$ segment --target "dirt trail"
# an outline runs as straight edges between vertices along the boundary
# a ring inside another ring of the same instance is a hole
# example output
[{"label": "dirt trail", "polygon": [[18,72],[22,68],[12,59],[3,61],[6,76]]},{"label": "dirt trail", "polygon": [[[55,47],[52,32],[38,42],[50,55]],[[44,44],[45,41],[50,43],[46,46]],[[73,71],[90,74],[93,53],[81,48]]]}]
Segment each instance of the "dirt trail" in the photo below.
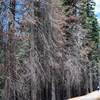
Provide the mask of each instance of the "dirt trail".
[{"label": "dirt trail", "polygon": [[83,96],[72,98],[67,100],[100,100],[100,91],[95,91],[93,92]]}]

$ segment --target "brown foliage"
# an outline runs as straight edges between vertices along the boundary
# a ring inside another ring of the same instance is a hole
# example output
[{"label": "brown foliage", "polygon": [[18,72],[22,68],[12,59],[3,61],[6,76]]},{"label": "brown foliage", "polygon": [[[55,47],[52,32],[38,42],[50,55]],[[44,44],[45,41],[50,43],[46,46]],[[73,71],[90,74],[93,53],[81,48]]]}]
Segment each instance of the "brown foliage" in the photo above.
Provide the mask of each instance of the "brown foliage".
[{"label": "brown foliage", "polygon": [[79,16],[71,16],[67,17],[65,21],[70,24],[71,23],[76,23],[80,21],[81,19],[81,17]]}]

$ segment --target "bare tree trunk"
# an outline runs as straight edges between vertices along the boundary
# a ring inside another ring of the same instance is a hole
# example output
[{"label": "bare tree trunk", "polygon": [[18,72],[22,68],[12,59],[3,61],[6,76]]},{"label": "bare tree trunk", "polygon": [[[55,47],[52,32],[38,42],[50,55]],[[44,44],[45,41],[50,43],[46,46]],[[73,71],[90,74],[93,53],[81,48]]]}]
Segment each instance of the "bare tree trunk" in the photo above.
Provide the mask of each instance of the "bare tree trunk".
[{"label": "bare tree trunk", "polygon": [[78,92],[79,97],[81,94],[81,83],[79,83]]},{"label": "bare tree trunk", "polygon": [[70,98],[71,96],[71,90],[70,92],[71,89],[69,83],[67,86],[67,98]]},{"label": "bare tree trunk", "polygon": [[85,83],[86,93],[89,93],[89,86],[88,83],[89,85],[88,81],[89,83],[88,78],[87,72],[83,73],[85,74],[85,80],[86,82]]},{"label": "bare tree trunk", "polygon": [[7,63],[8,63],[7,67],[9,67],[7,69],[8,77],[5,84],[6,84],[5,90],[6,92],[6,99],[4,100],[15,100],[15,86],[16,76],[15,69],[16,71],[15,57],[15,48],[14,50],[15,44],[13,40],[14,33],[9,33],[8,36],[9,40],[8,44],[7,48],[8,46],[7,50],[8,52],[6,53],[9,53],[5,56],[8,56],[5,58],[8,58]]},{"label": "bare tree trunk", "polygon": [[93,90],[93,84],[92,80],[93,82],[91,70],[90,68],[89,78],[90,80],[89,79],[90,85],[90,92],[94,91]]},{"label": "bare tree trunk", "polygon": [[52,79],[52,100],[56,100],[56,98],[55,91],[56,93],[55,88],[55,81],[53,76]]},{"label": "bare tree trunk", "polygon": [[[8,68],[7,69],[7,73],[8,77],[5,84],[5,100],[16,100],[15,91],[15,87],[16,75],[16,71],[15,73],[16,69],[15,56],[15,42],[14,37],[15,29],[14,28],[16,27],[12,26],[14,27],[10,26],[9,25],[10,28],[8,34],[8,39],[6,55],[7,56],[6,59],[7,62],[5,62],[5,66],[6,64]],[[14,6],[12,7],[13,11],[11,11],[13,14],[13,18],[15,18],[15,0],[14,0],[10,2],[10,6]],[[14,25],[14,22],[11,22],[11,25]]]}]

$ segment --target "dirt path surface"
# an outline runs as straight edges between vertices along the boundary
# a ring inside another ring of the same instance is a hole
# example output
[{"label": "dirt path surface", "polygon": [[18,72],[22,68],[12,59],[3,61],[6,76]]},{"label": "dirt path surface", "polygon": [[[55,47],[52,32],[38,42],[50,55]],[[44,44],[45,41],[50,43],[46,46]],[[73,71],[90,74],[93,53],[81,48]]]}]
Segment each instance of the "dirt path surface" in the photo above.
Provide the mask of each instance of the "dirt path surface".
[{"label": "dirt path surface", "polygon": [[95,91],[93,92],[83,96],[72,98],[67,100],[100,100],[100,91]]}]

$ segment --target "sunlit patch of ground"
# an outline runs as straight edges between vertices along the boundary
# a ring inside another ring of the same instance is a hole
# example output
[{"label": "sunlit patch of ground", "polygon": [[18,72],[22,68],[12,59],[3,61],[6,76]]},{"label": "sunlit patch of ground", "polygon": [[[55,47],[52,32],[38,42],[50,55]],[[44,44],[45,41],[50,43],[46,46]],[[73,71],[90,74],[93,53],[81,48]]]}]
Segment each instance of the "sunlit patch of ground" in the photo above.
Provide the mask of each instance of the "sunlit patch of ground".
[{"label": "sunlit patch of ground", "polygon": [[83,96],[72,98],[67,100],[100,100],[100,91],[95,91],[93,92]]}]

